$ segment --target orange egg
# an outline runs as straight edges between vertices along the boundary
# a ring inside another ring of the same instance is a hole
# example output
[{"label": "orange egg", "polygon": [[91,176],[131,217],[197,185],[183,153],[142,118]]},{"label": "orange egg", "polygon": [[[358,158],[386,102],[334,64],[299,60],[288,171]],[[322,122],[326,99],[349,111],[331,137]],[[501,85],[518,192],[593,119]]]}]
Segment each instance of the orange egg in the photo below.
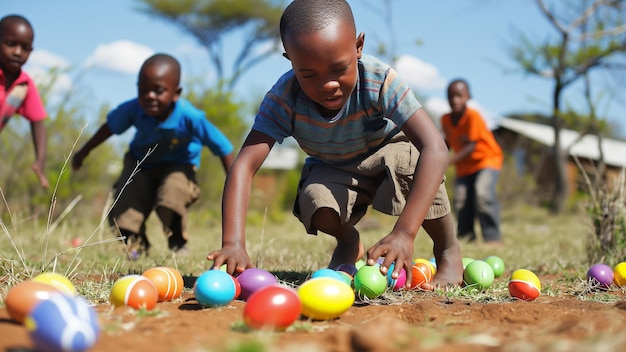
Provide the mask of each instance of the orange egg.
[{"label": "orange egg", "polygon": [[54,286],[42,282],[24,281],[10,288],[4,300],[9,316],[18,323],[22,324],[31,311],[40,301],[49,299],[51,293],[60,292],[60,290]]},{"label": "orange egg", "polygon": [[159,302],[166,301],[170,301],[181,296],[184,284],[182,275],[174,268],[166,267],[155,267],[145,271],[142,275],[150,280],[154,284],[157,289]]},{"label": "orange egg", "polygon": [[158,293],[156,287],[149,279],[143,276],[134,274],[125,276],[117,280],[113,285],[110,292],[109,299],[110,303],[116,307],[127,306],[136,309],[142,309],[151,310],[157,305]]},{"label": "orange egg", "polygon": [[423,284],[431,282],[433,278],[433,275],[430,266],[425,263],[417,262],[412,265],[412,273],[411,288],[415,289],[420,288]]}]

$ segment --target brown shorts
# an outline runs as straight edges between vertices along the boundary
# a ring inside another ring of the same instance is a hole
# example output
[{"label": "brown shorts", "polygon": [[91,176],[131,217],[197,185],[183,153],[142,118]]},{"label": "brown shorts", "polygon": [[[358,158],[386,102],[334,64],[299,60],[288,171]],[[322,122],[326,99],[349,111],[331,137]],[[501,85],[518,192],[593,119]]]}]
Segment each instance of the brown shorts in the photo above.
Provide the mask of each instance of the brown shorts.
[{"label": "brown shorts", "polygon": [[[294,207],[294,213],[300,220],[310,234],[316,234],[317,230],[310,225],[313,214],[320,208],[333,208],[339,215],[342,222],[355,224],[364,216],[370,203],[377,210],[386,214],[399,216],[404,208],[411,187],[419,153],[413,144],[401,133],[380,149],[362,161],[346,165],[313,164],[304,166]],[[440,218],[450,213],[450,203],[445,187],[445,178],[444,178],[425,218],[427,220]]]},{"label": "brown shorts", "polygon": [[200,189],[195,180],[195,171],[192,165],[169,164],[152,168],[140,169],[133,175],[135,169],[138,162],[127,154],[124,159],[124,167],[121,175],[115,186],[115,195],[116,201],[109,215],[110,224],[137,234],[145,233],[145,222],[153,209],[158,206],[167,208],[181,216],[183,234],[187,216],[187,208],[199,198]]}]

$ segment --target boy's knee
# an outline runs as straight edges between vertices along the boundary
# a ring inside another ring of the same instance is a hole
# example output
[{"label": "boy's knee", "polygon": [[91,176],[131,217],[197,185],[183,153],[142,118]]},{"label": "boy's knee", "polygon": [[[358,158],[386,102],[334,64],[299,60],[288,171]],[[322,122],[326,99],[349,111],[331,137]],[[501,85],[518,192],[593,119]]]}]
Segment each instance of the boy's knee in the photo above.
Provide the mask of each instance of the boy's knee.
[{"label": "boy's knee", "polygon": [[333,208],[324,207],[316,210],[313,214],[311,218],[311,222],[312,226],[324,232],[329,232],[324,230],[340,225],[339,215]]}]

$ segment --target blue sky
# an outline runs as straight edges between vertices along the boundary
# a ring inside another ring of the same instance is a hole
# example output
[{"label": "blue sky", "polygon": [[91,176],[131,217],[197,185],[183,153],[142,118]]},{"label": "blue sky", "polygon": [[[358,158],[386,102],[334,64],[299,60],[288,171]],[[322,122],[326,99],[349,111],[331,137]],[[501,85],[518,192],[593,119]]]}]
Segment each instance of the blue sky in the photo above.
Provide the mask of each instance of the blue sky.
[{"label": "blue sky", "polygon": [[[349,0],[354,12],[359,32],[366,32],[365,53],[373,54],[378,42],[395,37],[394,46],[399,59],[396,66],[401,75],[422,98],[422,103],[432,111],[435,119],[448,109],[445,93],[446,83],[453,78],[464,77],[471,83],[474,106],[479,107],[491,125],[502,115],[519,112],[541,112],[547,114],[550,110],[551,81],[523,75],[507,55],[507,47],[513,42],[515,30],[519,30],[538,40],[554,33],[533,2],[520,0],[450,0],[432,1],[392,0],[395,36],[390,35],[378,11],[365,4],[380,6],[380,0]],[[3,13],[17,13],[29,18],[35,29],[35,46],[25,70],[36,77],[53,66],[74,68],[59,81],[58,88],[78,87],[87,110],[95,116],[101,102],[113,106],[134,97],[137,71],[144,59],[155,52],[167,52],[178,58],[183,66],[184,81],[203,79],[208,86],[215,78],[205,49],[197,44],[195,39],[173,25],[137,11],[137,3],[132,0],[87,1],[81,0],[22,0],[3,2]],[[283,72],[290,68],[289,63],[277,53],[244,75],[235,88],[238,98],[251,103],[257,102]],[[616,121],[625,104],[612,101],[600,111],[611,121]],[[572,102],[580,100],[573,90],[567,98]],[[621,136],[626,136],[626,126],[619,126]],[[231,43],[236,43],[237,37],[233,35]]]}]

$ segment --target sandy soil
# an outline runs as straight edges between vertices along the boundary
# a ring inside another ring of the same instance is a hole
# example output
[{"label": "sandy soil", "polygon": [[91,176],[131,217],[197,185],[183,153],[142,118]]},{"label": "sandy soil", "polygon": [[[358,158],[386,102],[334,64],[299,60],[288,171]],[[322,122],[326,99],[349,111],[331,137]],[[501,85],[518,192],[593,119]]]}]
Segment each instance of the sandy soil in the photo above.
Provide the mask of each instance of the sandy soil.
[{"label": "sandy soil", "polygon": [[[235,300],[227,306],[218,308],[201,308],[190,291],[186,291],[181,298],[172,302],[158,303],[154,314],[141,315],[129,308],[113,308],[106,304],[97,306],[103,330],[93,351],[240,351],[248,350],[287,351],[463,351],[544,351],[548,350],[571,351],[626,351],[626,335],[622,332],[626,323],[626,304],[624,292],[619,291],[582,294],[566,293],[551,296],[543,295],[533,302],[513,300],[491,300],[448,299],[443,295],[429,292],[412,294],[409,301],[399,303],[379,301],[374,304],[356,304],[336,320],[311,322],[301,319],[285,332],[247,331],[241,328],[244,302]],[[0,349],[4,351],[30,351],[33,345],[24,327],[10,320],[5,309],[0,309]],[[261,344],[265,349],[243,348]],[[612,298],[601,303],[603,295]],[[552,292],[571,292],[566,290]]]}]

